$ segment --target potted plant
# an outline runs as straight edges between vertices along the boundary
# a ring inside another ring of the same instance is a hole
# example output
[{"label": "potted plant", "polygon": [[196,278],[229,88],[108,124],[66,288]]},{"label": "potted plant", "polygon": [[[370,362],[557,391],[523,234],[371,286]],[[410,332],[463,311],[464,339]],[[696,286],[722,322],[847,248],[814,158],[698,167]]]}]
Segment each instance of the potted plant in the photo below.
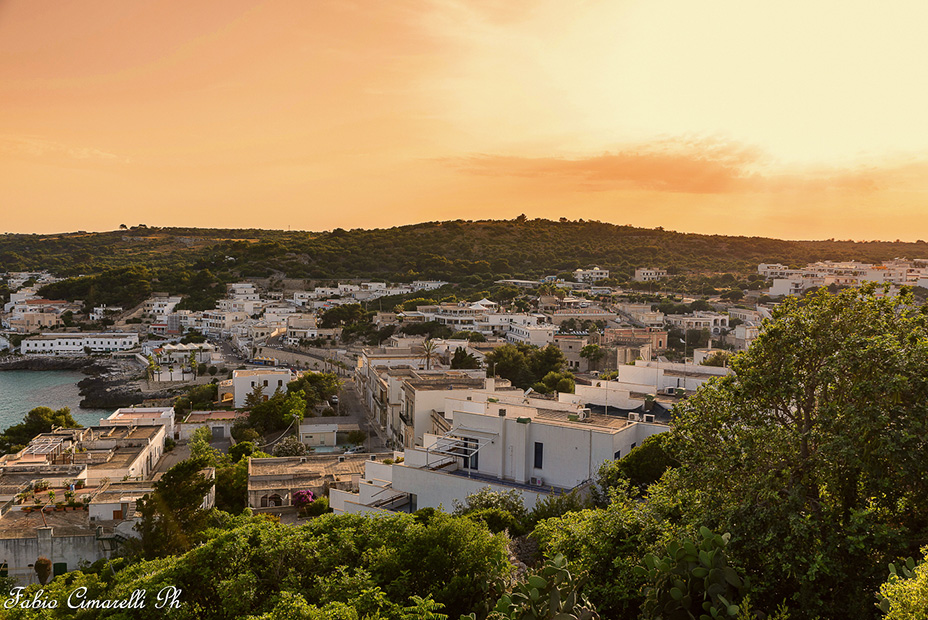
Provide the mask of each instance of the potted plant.
[{"label": "potted plant", "polygon": [[78,479],[76,480],[75,481],[75,488],[78,489],[84,488],[86,481],[85,479]]},{"label": "potted plant", "polygon": [[59,502],[55,503],[55,511],[64,511],[65,507],[63,502]]}]

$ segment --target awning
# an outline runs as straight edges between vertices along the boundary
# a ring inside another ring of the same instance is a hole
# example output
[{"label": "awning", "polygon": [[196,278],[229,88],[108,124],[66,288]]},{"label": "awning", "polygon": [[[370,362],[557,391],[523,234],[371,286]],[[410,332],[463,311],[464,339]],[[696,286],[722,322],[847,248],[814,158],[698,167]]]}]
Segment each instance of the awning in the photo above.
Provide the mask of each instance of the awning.
[{"label": "awning", "polygon": [[426,449],[428,453],[460,458],[468,458],[473,456],[486,446],[493,442],[499,434],[491,431],[460,427],[452,429],[438,438],[436,442]]}]

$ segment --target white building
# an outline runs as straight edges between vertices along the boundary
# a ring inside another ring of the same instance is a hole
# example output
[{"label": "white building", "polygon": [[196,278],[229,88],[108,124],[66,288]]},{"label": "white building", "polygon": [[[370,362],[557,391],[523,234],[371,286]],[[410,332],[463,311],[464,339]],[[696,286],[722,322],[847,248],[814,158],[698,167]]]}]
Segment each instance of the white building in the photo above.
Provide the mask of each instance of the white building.
[{"label": "white building", "polygon": [[261,310],[265,307],[265,302],[259,299],[233,298],[220,299],[217,304],[217,310],[228,313],[242,313],[249,316],[260,314]]},{"label": "white building", "polygon": [[230,297],[239,299],[258,300],[260,296],[257,291],[254,284],[245,282],[243,283],[233,283],[228,285],[227,290]]},{"label": "white building", "polygon": [[667,276],[667,271],[663,269],[647,267],[645,268],[636,268],[633,280],[641,282],[659,281],[662,278]]},{"label": "white building", "polygon": [[506,339],[510,342],[528,344],[543,347],[553,342],[557,327],[551,324],[537,325],[520,325],[512,324],[506,335]]},{"label": "white building", "polygon": [[423,447],[406,448],[403,463],[388,465],[369,463],[355,493],[332,490],[329,503],[336,513],[358,513],[402,509],[414,510],[426,507],[441,507],[451,511],[455,501],[463,502],[468,495],[488,486],[495,491],[518,490],[530,510],[540,498],[555,493],[562,493],[588,485],[604,461],[623,456],[650,436],[667,430],[664,424],[631,421],[625,418],[595,414],[579,405],[526,398],[520,393],[470,392],[459,398],[446,398],[445,410],[450,416],[450,429],[441,434],[426,434]]},{"label": "white building", "polygon": [[99,306],[94,307],[92,311],[89,315],[89,319],[92,321],[98,321],[123,311],[123,307],[108,307],[104,304]]},{"label": "white building", "polygon": [[198,428],[205,426],[210,429],[211,439],[225,439],[231,436],[231,429],[237,420],[248,417],[248,412],[224,411],[211,411],[192,411],[183,422],[176,424],[175,438],[184,441],[189,440]]},{"label": "white building", "polygon": [[129,350],[137,348],[140,344],[138,334],[133,332],[125,333],[112,332],[114,333],[80,333],[44,334],[24,339],[21,345],[22,354],[67,355],[84,355],[88,349],[92,353],[104,353]]},{"label": "white building", "polygon": [[[630,398],[635,394],[670,394],[682,390],[693,393],[700,386],[713,378],[730,374],[729,368],[712,367],[689,363],[679,363],[638,360],[633,365],[621,364],[617,369],[618,375],[615,381],[594,381],[594,386],[599,385],[610,389],[628,392]],[[586,392],[590,387],[578,383],[575,387],[575,394],[588,399],[582,402],[604,404],[595,400]],[[609,404],[624,408],[633,408],[638,405],[622,405],[615,402]]]},{"label": "white building", "polygon": [[188,363],[192,354],[198,363],[205,364],[221,360],[221,356],[218,352],[216,346],[208,342],[201,343],[166,343],[159,347],[151,348],[151,353],[161,365],[174,364],[183,365]]},{"label": "white building", "polygon": [[859,286],[865,283],[889,284],[895,287],[907,284],[914,285],[928,277],[928,261],[921,259],[896,259],[877,265],[852,261],[822,261],[811,263],[800,269],[790,269],[778,264],[759,264],[757,273],[774,280],[769,292],[773,296],[800,295],[808,289],[832,286]]},{"label": "white building", "polygon": [[428,291],[437,289],[449,283],[442,281],[427,281],[417,280],[412,283],[412,289],[415,291]]},{"label": "white building", "polygon": [[287,317],[286,336],[286,341],[287,345],[292,346],[298,345],[301,340],[311,340],[317,338],[319,335],[316,319],[310,315],[296,315]]},{"label": "white building", "polygon": [[683,330],[705,329],[716,335],[721,334],[723,330],[727,330],[728,327],[729,315],[705,311],[697,311],[691,314],[681,315],[665,315],[665,323]]},{"label": "white building", "polygon": [[263,391],[264,400],[268,400],[279,389],[285,392],[287,384],[295,378],[294,374],[288,369],[272,369],[234,370],[232,378],[221,382],[219,386],[219,401],[228,405],[230,400],[236,409],[244,408],[247,396],[253,392],[256,386],[260,386]]},{"label": "white building", "polygon": [[136,407],[118,409],[108,417],[100,419],[100,426],[148,426],[161,425],[165,427],[166,437],[173,438],[175,427],[174,423],[175,411],[173,407],[150,408]]},{"label": "white building", "polygon": [[650,304],[627,303],[617,305],[617,309],[626,317],[633,322],[644,327],[650,327],[659,328],[664,326],[664,313],[652,310]]},{"label": "white building", "polygon": [[754,340],[759,336],[760,328],[761,327],[744,324],[735,327],[732,335],[735,347],[739,350],[742,351],[749,349]]},{"label": "white building", "polygon": [[609,278],[609,270],[601,269],[597,266],[590,269],[576,269],[573,273],[574,279],[578,282],[584,282],[591,283],[603,280]]},{"label": "white building", "polygon": [[182,298],[178,296],[166,296],[164,297],[153,297],[146,301],[144,305],[144,312],[148,314],[155,315],[159,317],[164,317],[169,314],[173,313],[177,305],[181,302]]},{"label": "white building", "polygon": [[202,312],[201,325],[205,333],[212,335],[219,336],[223,335],[228,336],[232,328],[236,325],[242,323],[248,319],[248,315],[243,312],[236,312],[216,310]]}]

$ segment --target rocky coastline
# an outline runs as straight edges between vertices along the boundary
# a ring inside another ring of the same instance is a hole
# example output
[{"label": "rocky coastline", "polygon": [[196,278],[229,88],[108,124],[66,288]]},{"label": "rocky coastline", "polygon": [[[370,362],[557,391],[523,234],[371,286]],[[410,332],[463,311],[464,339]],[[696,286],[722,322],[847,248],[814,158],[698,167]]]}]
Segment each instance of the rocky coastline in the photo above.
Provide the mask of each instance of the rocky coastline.
[{"label": "rocky coastline", "polygon": [[89,376],[78,382],[81,398],[80,407],[94,409],[112,409],[141,404],[144,400],[169,398],[177,394],[173,391],[143,392],[140,388],[138,382],[142,375],[142,369],[130,360],[76,356],[46,357],[31,356],[0,359],[0,371],[9,370],[54,371],[69,370],[81,372]]}]

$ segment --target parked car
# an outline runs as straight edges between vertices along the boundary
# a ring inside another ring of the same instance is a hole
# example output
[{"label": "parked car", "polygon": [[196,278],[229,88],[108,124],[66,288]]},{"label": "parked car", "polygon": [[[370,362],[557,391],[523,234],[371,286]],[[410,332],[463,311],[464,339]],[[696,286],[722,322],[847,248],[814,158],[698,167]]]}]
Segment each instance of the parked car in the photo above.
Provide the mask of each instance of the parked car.
[{"label": "parked car", "polygon": [[334,405],[338,405],[339,401],[339,399],[337,395],[333,395],[330,399],[330,404],[334,406]]},{"label": "parked car", "polygon": [[350,448],[345,451],[345,454],[359,454],[364,452],[364,447],[362,446],[355,446]]}]

